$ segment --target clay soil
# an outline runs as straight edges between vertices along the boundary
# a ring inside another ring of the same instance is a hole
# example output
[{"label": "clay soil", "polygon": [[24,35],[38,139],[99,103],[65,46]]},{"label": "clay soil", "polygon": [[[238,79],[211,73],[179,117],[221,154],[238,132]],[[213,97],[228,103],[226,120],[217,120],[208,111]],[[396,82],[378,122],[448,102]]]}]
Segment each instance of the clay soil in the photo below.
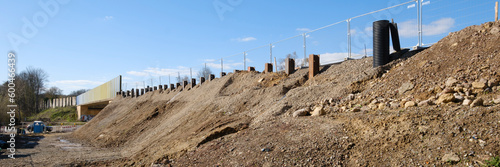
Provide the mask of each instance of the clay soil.
[{"label": "clay soil", "polygon": [[[500,94],[497,84],[500,79],[500,22],[489,22],[452,33],[431,47],[411,57],[399,59],[381,67],[372,68],[372,57],[346,61],[342,63],[321,67],[320,74],[308,79],[307,69],[301,69],[288,76],[282,73],[237,72],[191,88],[149,92],[137,98],[127,97],[117,97],[91,121],[67,137],[71,140],[92,145],[94,149],[110,149],[117,153],[115,157],[103,159],[91,157],[69,161],[71,166],[452,166],[480,166],[491,157],[500,156],[500,105],[492,101]],[[470,89],[465,98],[483,99],[483,103],[476,106],[464,105],[461,100],[443,103],[436,102],[447,88],[456,90],[457,95]],[[292,116],[294,112],[302,109],[308,111],[321,110],[321,116]],[[486,86],[475,90],[469,85],[474,82],[483,82]],[[404,107],[410,101],[417,104],[429,99],[435,103],[429,103]],[[447,160],[445,155],[453,155],[460,160]],[[457,80],[451,85],[446,85],[451,78]],[[406,85],[413,85],[409,88],[401,89]]]}]

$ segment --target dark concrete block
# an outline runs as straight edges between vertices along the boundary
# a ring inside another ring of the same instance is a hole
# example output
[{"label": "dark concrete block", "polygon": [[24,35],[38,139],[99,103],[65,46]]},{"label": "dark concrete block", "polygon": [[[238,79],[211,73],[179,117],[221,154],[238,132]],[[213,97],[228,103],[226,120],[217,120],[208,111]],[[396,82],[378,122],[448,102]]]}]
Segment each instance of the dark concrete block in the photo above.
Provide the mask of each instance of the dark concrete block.
[{"label": "dark concrete block", "polygon": [[170,84],[170,90],[174,90],[175,89],[175,85],[174,84]]},{"label": "dark concrete block", "polygon": [[200,84],[203,84],[205,82],[205,78],[204,77],[200,77]]},{"label": "dark concrete block", "polygon": [[225,72],[221,72],[220,77],[221,75],[221,79],[223,76],[226,76],[226,73]]},{"label": "dark concrete block", "polygon": [[295,60],[290,58],[286,58],[285,63],[285,70],[286,74],[288,74],[289,75],[294,73],[295,71]]},{"label": "dark concrete block", "polygon": [[269,63],[267,63],[266,62],[265,67],[264,73],[272,73],[273,71],[273,64]]},{"label": "dark concrete block", "polygon": [[313,77],[319,73],[319,69],[320,63],[319,55],[310,54],[312,55],[309,56],[309,79],[313,78]]},{"label": "dark concrete block", "polygon": [[191,88],[194,88],[196,85],[196,79],[192,78],[191,81]]},{"label": "dark concrete block", "polygon": [[209,82],[210,81],[211,81],[215,79],[215,75],[214,74],[210,74]]},{"label": "dark concrete block", "polygon": [[186,88],[187,84],[188,86],[188,81],[183,81],[183,83],[182,87],[185,88]]},{"label": "dark concrete block", "polygon": [[253,67],[249,66],[247,69],[248,72],[252,72],[255,71],[255,67]]}]

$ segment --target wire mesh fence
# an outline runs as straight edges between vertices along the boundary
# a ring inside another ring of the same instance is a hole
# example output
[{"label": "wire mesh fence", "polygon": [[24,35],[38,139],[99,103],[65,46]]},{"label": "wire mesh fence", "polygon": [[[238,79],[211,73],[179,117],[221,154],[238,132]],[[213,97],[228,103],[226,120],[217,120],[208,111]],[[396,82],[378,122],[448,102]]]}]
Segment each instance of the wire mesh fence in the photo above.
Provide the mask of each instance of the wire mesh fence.
[{"label": "wire mesh fence", "polygon": [[392,1],[388,3],[388,7],[340,20],[316,29],[303,29],[298,34],[233,54],[223,57],[207,60],[196,66],[188,68],[184,67],[176,71],[166,71],[152,74],[146,77],[141,81],[123,83],[123,89],[140,88],[157,85],[168,85],[177,83],[183,80],[190,82],[191,78],[195,78],[199,84],[199,72],[207,68],[217,77],[221,77],[221,72],[231,72],[235,70],[245,70],[252,65],[258,71],[264,70],[264,63],[273,63],[274,70],[284,66],[283,60],[288,57],[296,58],[296,66],[307,66],[307,58],[309,54],[321,54],[321,64],[327,64],[339,62],[349,59],[373,55],[372,49],[373,45],[372,36],[372,22],[379,20],[389,20],[397,23],[402,47],[429,46],[446,36],[450,32],[459,30],[468,26],[494,20],[495,6],[496,0],[463,0],[459,1],[441,0],[411,0],[409,1]]}]

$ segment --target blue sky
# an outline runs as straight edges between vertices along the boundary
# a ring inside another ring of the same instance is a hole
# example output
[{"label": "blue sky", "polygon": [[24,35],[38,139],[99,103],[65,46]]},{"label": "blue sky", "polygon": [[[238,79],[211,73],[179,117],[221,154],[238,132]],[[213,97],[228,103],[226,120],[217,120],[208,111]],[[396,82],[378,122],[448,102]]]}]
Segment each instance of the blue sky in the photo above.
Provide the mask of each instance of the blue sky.
[{"label": "blue sky", "polygon": [[[269,44],[273,43],[273,57],[279,59],[296,51],[299,58],[304,56],[303,38],[300,34],[340,21],[339,24],[306,34],[306,54],[320,54],[324,63],[344,58],[347,54],[347,24],[346,19],[408,1],[401,0],[369,1],[292,0],[288,1],[240,0],[202,0],[182,1],[178,0],[150,1],[45,0],[23,1],[0,0],[0,50],[6,55],[1,58],[6,62],[8,52],[14,50],[18,57],[17,70],[23,70],[30,66],[43,69],[49,74],[47,87],[58,86],[66,94],[78,89],[91,89],[119,75],[123,76],[124,85],[127,89],[149,85],[168,84],[168,74],[173,84],[178,73],[189,76],[192,68],[193,78],[206,63],[217,76],[220,72],[220,59],[223,58],[224,71],[229,72],[235,69],[243,69],[243,52],[247,50],[247,66],[254,66],[259,70],[263,69],[264,63],[269,62],[270,50]],[[423,14],[424,44],[434,43],[453,31],[457,31],[467,26],[492,21],[494,17],[494,0],[424,0]],[[403,46],[408,47],[417,45],[416,8],[411,6],[415,1],[396,8],[354,19],[350,21],[352,51],[352,55],[364,55],[365,48],[369,56],[372,46],[371,25],[373,21],[392,18],[398,25]],[[297,35],[297,37],[281,42],[276,42]],[[6,80],[7,76],[7,72],[3,72]]]}]

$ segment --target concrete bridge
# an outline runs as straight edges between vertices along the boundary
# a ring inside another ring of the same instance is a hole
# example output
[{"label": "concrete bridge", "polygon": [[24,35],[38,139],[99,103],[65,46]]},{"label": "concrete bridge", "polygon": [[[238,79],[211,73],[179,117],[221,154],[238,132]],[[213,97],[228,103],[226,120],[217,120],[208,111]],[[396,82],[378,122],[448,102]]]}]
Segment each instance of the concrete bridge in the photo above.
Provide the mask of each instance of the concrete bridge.
[{"label": "concrete bridge", "polygon": [[122,79],[121,75],[101,85],[82,94],[76,97],[77,112],[78,116],[78,120],[83,121],[88,121],[96,115],[113,100],[116,96],[116,92],[121,92],[121,87]]}]

